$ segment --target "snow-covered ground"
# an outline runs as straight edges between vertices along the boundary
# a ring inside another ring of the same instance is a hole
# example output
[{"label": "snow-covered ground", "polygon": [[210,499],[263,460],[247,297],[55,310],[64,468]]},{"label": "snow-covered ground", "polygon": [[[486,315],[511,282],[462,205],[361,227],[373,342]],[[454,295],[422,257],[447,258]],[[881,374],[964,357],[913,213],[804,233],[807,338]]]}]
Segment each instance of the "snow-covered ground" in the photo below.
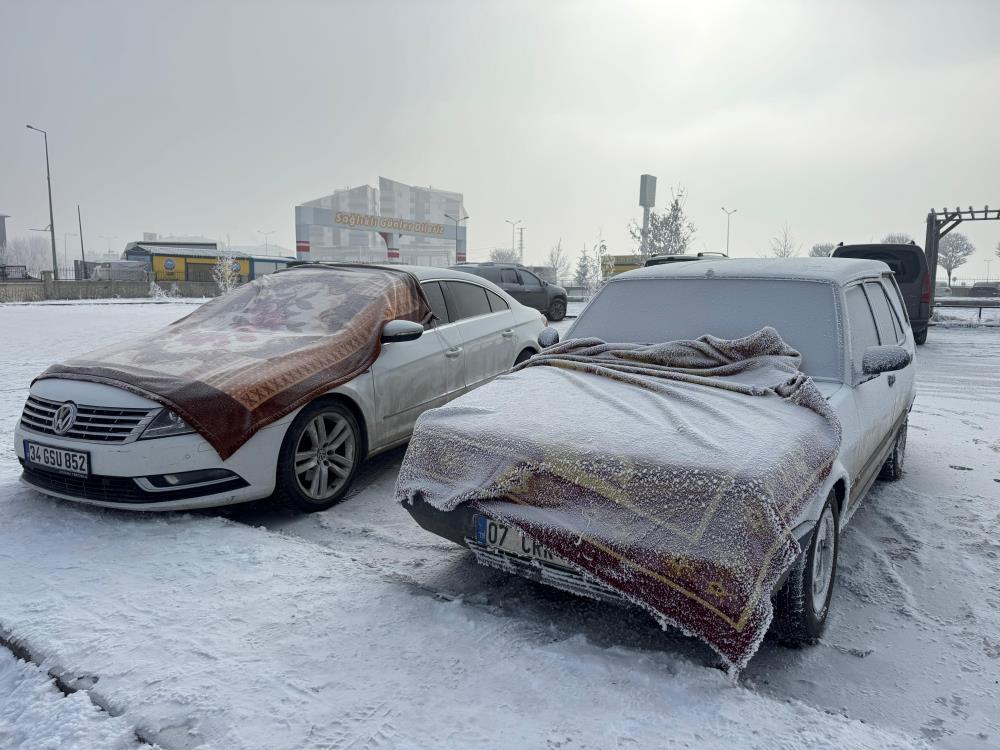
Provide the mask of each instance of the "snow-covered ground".
[{"label": "snow-covered ground", "polygon": [[[599,605],[478,567],[463,550],[422,531],[391,498],[402,449],[382,455],[365,467],[353,495],[330,511],[305,517],[259,507],[218,514],[140,515],[97,510],[50,500],[15,483],[19,468],[9,446],[0,450],[0,633],[19,642],[45,670],[82,689],[69,698],[39,692],[37,711],[0,712],[0,737],[43,736],[55,704],[88,696],[117,718],[107,720],[165,748],[695,747],[699,748],[902,747],[990,748],[1000,746],[1000,580],[996,575],[1000,548],[1000,333],[997,329],[935,328],[918,352],[919,395],[911,420],[906,476],[900,484],[877,485],[845,534],[830,627],[819,646],[794,652],[767,641],[736,683],[717,669],[709,649],[676,633],[663,633],[643,614]],[[191,311],[190,304],[0,306],[0,436],[10,436],[31,378],[50,362],[164,324]],[[22,695],[38,689],[38,672],[16,676]],[[0,677],[0,707],[10,678]]]}]

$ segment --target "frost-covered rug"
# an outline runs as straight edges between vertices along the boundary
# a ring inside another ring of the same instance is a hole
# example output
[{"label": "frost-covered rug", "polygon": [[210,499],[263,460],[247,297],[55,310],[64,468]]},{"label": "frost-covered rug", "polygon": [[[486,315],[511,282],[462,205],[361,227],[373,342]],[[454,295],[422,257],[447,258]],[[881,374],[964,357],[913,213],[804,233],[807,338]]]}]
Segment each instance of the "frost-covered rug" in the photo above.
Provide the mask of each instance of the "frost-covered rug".
[{"label": "frost-covered rug", "polygon": [[356,377],[379,357],[383,325],[396,318],[426,323],[433,315],[417,278],[405,271],[386,267],[330,264],[322,266],[302,266],[266,276],[201,306],[195,312],[148,336],[107,347],[48,368],[39,378],[77,379],[103,383],[129,390],[173,409],[226,459],[257,431],[320,394]]},{"label": "frost-covered rug", "polygon": [[418,496],[441,511],[470,502],[480,512],[523,531],[668,623],[702,638],[735,667],[742,668],[756,650],[771,621],[771,590],[801,550],[789,526],[829,473],[840,442],[840,424],[813,382],[799,371],[800,356],[770,327],[736,341],[711,337],[646,346],[579,339],[552,346],[503,377],[419,418],[397,482],[397,499],[404,503]]}]

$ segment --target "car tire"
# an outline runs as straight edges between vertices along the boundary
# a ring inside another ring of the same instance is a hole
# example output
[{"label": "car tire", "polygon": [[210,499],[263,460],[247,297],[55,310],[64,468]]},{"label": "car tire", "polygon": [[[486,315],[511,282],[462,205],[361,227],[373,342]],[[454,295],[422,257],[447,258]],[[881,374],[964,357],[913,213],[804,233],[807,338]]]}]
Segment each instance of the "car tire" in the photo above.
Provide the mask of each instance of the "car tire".
[{"label": "car tire", "polygon": [[907,436],[907,426],[908,420],[906,418],[899,429],[896,436],[892,451],[881,468],[878,478],[883,481],[897,481],[902,478]]},{"label": "car tire", "polygon": [[361,461],[363,446],[362,434],[355,416],[343,403],[329,399],[318,399],[303,409],[288,428],[279,453],[276,488],[273,498],[276,502],[299,511],[310,512],[325,510],[343,499],[350,487]]},{"label": "car tire", "polygon": [[557,322],[563,320],[566,314],[567,308],[566,299],[558,298],[553,300],[548,309],[546,316],[550,321]]},{"label": "car tire", "polygon": [[810,537],[809,543],[796,560],[791,569],[784,585],[775,597],[772,630],[781,642],[792,647],[799,647],[816,643],[824,629],[835,584],[839,539],[839,524],[832,492],[823,507],[819,520]]},{"label": "car tire", "polygon": [[922,345],[926,343],[928,332],[928,327],[923,328],[918,330],[913,330],[914,340],[917,345]]},{"label": "car tire", "polygon": [[536,353],[530,349],[526,349],[519,353],[514,362],[514,367],[526,361],[532,357]]}]

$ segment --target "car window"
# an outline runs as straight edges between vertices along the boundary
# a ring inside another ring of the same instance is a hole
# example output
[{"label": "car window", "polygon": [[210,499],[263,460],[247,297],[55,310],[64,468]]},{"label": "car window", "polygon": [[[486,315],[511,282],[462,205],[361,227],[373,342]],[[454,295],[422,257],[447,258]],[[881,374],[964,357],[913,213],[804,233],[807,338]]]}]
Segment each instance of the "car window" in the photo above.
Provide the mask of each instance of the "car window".
[{"label": "car window", "polygon": [[522,270],[520,272],[521,281],[524,286],[536,287],[541,286],[541,282],[537,277],[530,273]]},{"label": "car window", "polygon": [[422,284],[424,292],[438,321],[439,324],[445,324],[449,322],[449,318],[448,311],[443,293],[438,282],[429,282]]},{"label": "car window", "polygon": [[495,293],[487,290],[487,296],[489,301],[490,307],[493,312],[498,312],[510,309],[508,303],[501,297]]},{"label": "car window", "polygon": [[500,270],[494,267],[481,266],[476,271],[477,275],[497,284],[500,280]]},{"label": "car window", "polygon": [[500,283],[516,284],[520,283],[518,279],[516,271],[512,269],[502,269],[500,275]]},{"label": "car window", "polygon": [[899,282],[903,284],[914,283],[919,279],[921,272],[921,267],[919,255],[921,251],[915,248],[882,248],[866,246],[857,248],[845,248],[835,251],[834,257],[859,258],[883,261],[894,272]]},{"label": "car window", "polygon": [[865,350],[869,347],[880,345],[875,322],[867,299],[860,284],[846,289],[847,314],[850,325],[852,360],[855,372],[860,372]]},{"label": "car window", "polygon": [[455,281],[442,282],[445,293],[452,322],[492,312],[485,288],[474,284]]},{"label": "car window", "polygon": [[881,289],[881,284],[874,282],[868,282],[864,285],[875,319],[881,345],[891,345],[899,342],[899,332],[898,325],[894,325],[894,317],[887,299]]}]

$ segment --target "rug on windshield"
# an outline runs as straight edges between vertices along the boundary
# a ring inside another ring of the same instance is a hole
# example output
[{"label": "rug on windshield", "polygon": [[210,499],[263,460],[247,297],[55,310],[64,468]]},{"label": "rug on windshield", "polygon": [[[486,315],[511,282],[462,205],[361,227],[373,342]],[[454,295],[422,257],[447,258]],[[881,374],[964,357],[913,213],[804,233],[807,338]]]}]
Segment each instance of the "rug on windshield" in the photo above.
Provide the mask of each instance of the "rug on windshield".
[{"label": "rug on windshield", "polygon": [[260,429],[319,395],[350,380],[370,367],[380,353],[382,329],[388,321],[402,319],[426,324],[433,316],[418,279],[406,271],[381,266],[331,265],[297,267],[263,277],[199,307],[195,312],[150,335],[116,344],[48,368],[39,378],[77,379],[113,385],[147,397],[173,409],[226,459]]},{"label": "rug on windshield", "polygon": [[468,502],[481,514],[521,531],[655,615],[661,621],[703,639],[735,668],[742,668],[757,649],[772,619],[771,591],[801,550],[789,526],[828,476],[840,444],[840,423],[813,382],[799,371],[800,356],[770,327],[744,338],[730,341],[711,337],[647,346],[578,339],[553,346],[495,381],[419,418],[397,482],[397,500],[406,503],[418,498],[445,512]]}]

